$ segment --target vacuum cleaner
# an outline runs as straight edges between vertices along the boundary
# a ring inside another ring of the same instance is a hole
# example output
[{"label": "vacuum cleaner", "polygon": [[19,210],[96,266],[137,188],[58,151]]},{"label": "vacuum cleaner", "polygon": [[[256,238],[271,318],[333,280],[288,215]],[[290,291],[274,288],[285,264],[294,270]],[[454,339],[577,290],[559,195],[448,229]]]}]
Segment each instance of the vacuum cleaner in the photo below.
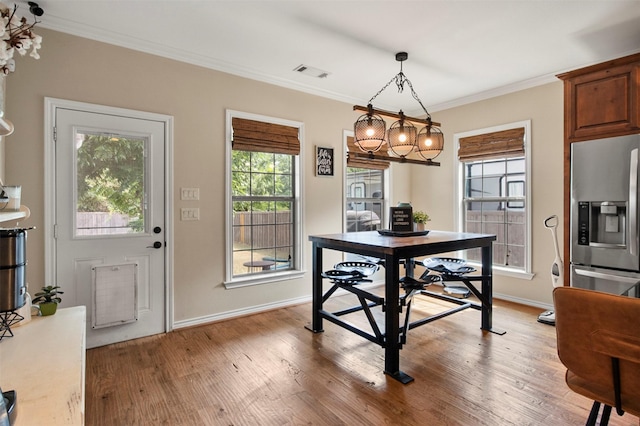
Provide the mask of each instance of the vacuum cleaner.
[{"label": "vacuum cleaner", "polygon": [[[563,286],[564,266],[561,257],[559,249],[556,230],[558,223],[558,218],[555,214],[544,220],[544,226],[551,231],[555,249],[555,257],[551,269],[552,287],[558,287]],[[555,312],[551,310],[552,311],[545,311],[538,316],[538,322],[551,325],[555,325]]]}]

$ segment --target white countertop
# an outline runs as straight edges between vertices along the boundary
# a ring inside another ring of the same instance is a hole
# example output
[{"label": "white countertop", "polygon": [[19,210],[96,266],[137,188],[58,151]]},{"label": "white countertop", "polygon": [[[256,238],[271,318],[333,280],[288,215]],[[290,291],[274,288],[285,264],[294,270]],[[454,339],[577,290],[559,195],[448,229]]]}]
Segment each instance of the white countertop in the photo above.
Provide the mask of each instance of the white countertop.
[{"label": "white countertop", "polygon": [[85,396],[86,308],[82,306],[68,308],[59,309],[54,316],[41,317],[33,316],[31,321],[17,327],[11,327],[14,337],[4,337],[0,342],[0,385],[3,391],[17,390],[17,417],[13,426],[50,425],[84,425]]}]

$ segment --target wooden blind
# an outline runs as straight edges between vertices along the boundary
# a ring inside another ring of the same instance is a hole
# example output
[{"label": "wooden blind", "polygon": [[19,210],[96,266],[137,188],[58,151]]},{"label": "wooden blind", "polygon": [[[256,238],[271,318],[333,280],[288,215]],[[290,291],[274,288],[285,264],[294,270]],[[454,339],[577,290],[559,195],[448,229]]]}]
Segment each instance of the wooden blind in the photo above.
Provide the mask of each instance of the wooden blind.
[{"label": "wooden blind", "polygon": [[250,151],[255,152],[264,152],[294,155],[299,155],[300,149],[299,133],[298,128],[282,125],[234,117],[232,118],[233,136],[232,146],[234,150]]},{"label": "wooden blind", "polygon": [[[390,162],[382,159],[373,159],[358,157],[352,155],[348,155],[347,162],[348,167],[372,169],[377,170],[383,170],[389,168]],[[355,144],[354,137],[347,137],[347,148],[350,153],[360,153],[364,155],[368,155],[361,151]],[[386,156],[386,152],[384,152],[384,147],[374,155],[378,156]]]},{"label": "wooden blind", "polygon": [[525,129],[522,127],[507,130],[483,134],[459,139],[458,157],[461,162],[482,160],[500,157],[512,157],[524,155],[524,135]]}]

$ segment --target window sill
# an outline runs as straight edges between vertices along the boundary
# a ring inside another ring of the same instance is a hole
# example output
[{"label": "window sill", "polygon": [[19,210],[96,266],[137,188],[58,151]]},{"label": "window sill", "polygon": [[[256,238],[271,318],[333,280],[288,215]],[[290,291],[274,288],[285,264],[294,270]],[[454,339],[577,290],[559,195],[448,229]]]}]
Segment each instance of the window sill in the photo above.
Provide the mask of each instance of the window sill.
[{"label": "window sill", "polygon": [[[515,269],[498,266],[493,266],[493,275],[506,276],[530,281],[534,278],[535,274],[533,273],[520,270],[515,270]],[[468,264],[473,266],[480,270],[481,270],[482,264],[469,262]]]},{"label": "window sill", "polygon": [[223,283],[226,289],[233,289],[277,282],[302,278],[305,275],[306,271],[302,270],[295,270],[291,271],[286,271],[275,273],[253,275],[241,278],[237,278]]}]

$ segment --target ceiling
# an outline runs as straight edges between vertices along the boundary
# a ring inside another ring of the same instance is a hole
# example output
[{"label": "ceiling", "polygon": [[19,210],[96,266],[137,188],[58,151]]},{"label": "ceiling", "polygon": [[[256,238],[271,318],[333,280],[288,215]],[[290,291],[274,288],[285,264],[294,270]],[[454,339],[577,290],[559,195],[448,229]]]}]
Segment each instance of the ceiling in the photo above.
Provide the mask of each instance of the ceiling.
[{"label": "ceiling", "polygon": [[[406,51],[409,56],[402,66],[418,97],[430,112],[554,81],[556,74],[634,53],[640,52],[640,0],[479,0],[465,1],[449,0],[413,1],[391,0],[291,0],[230,0],[39,0],[44,12],[39,26],[162,56],[245,77],[363,106],[400,71],[400,63],[394,59],[397,52]],[[393,83],[374,100],[375,107],[417,115],[422,111],[407,86],[401,94]],[[318,78],[295,71],[300,64],[329,73],[325,78]],[[28,7],[25,0],[18,0],[20,11],[27,15]],[[46,54],[46,38],[43,42],[42,56]]]}]

